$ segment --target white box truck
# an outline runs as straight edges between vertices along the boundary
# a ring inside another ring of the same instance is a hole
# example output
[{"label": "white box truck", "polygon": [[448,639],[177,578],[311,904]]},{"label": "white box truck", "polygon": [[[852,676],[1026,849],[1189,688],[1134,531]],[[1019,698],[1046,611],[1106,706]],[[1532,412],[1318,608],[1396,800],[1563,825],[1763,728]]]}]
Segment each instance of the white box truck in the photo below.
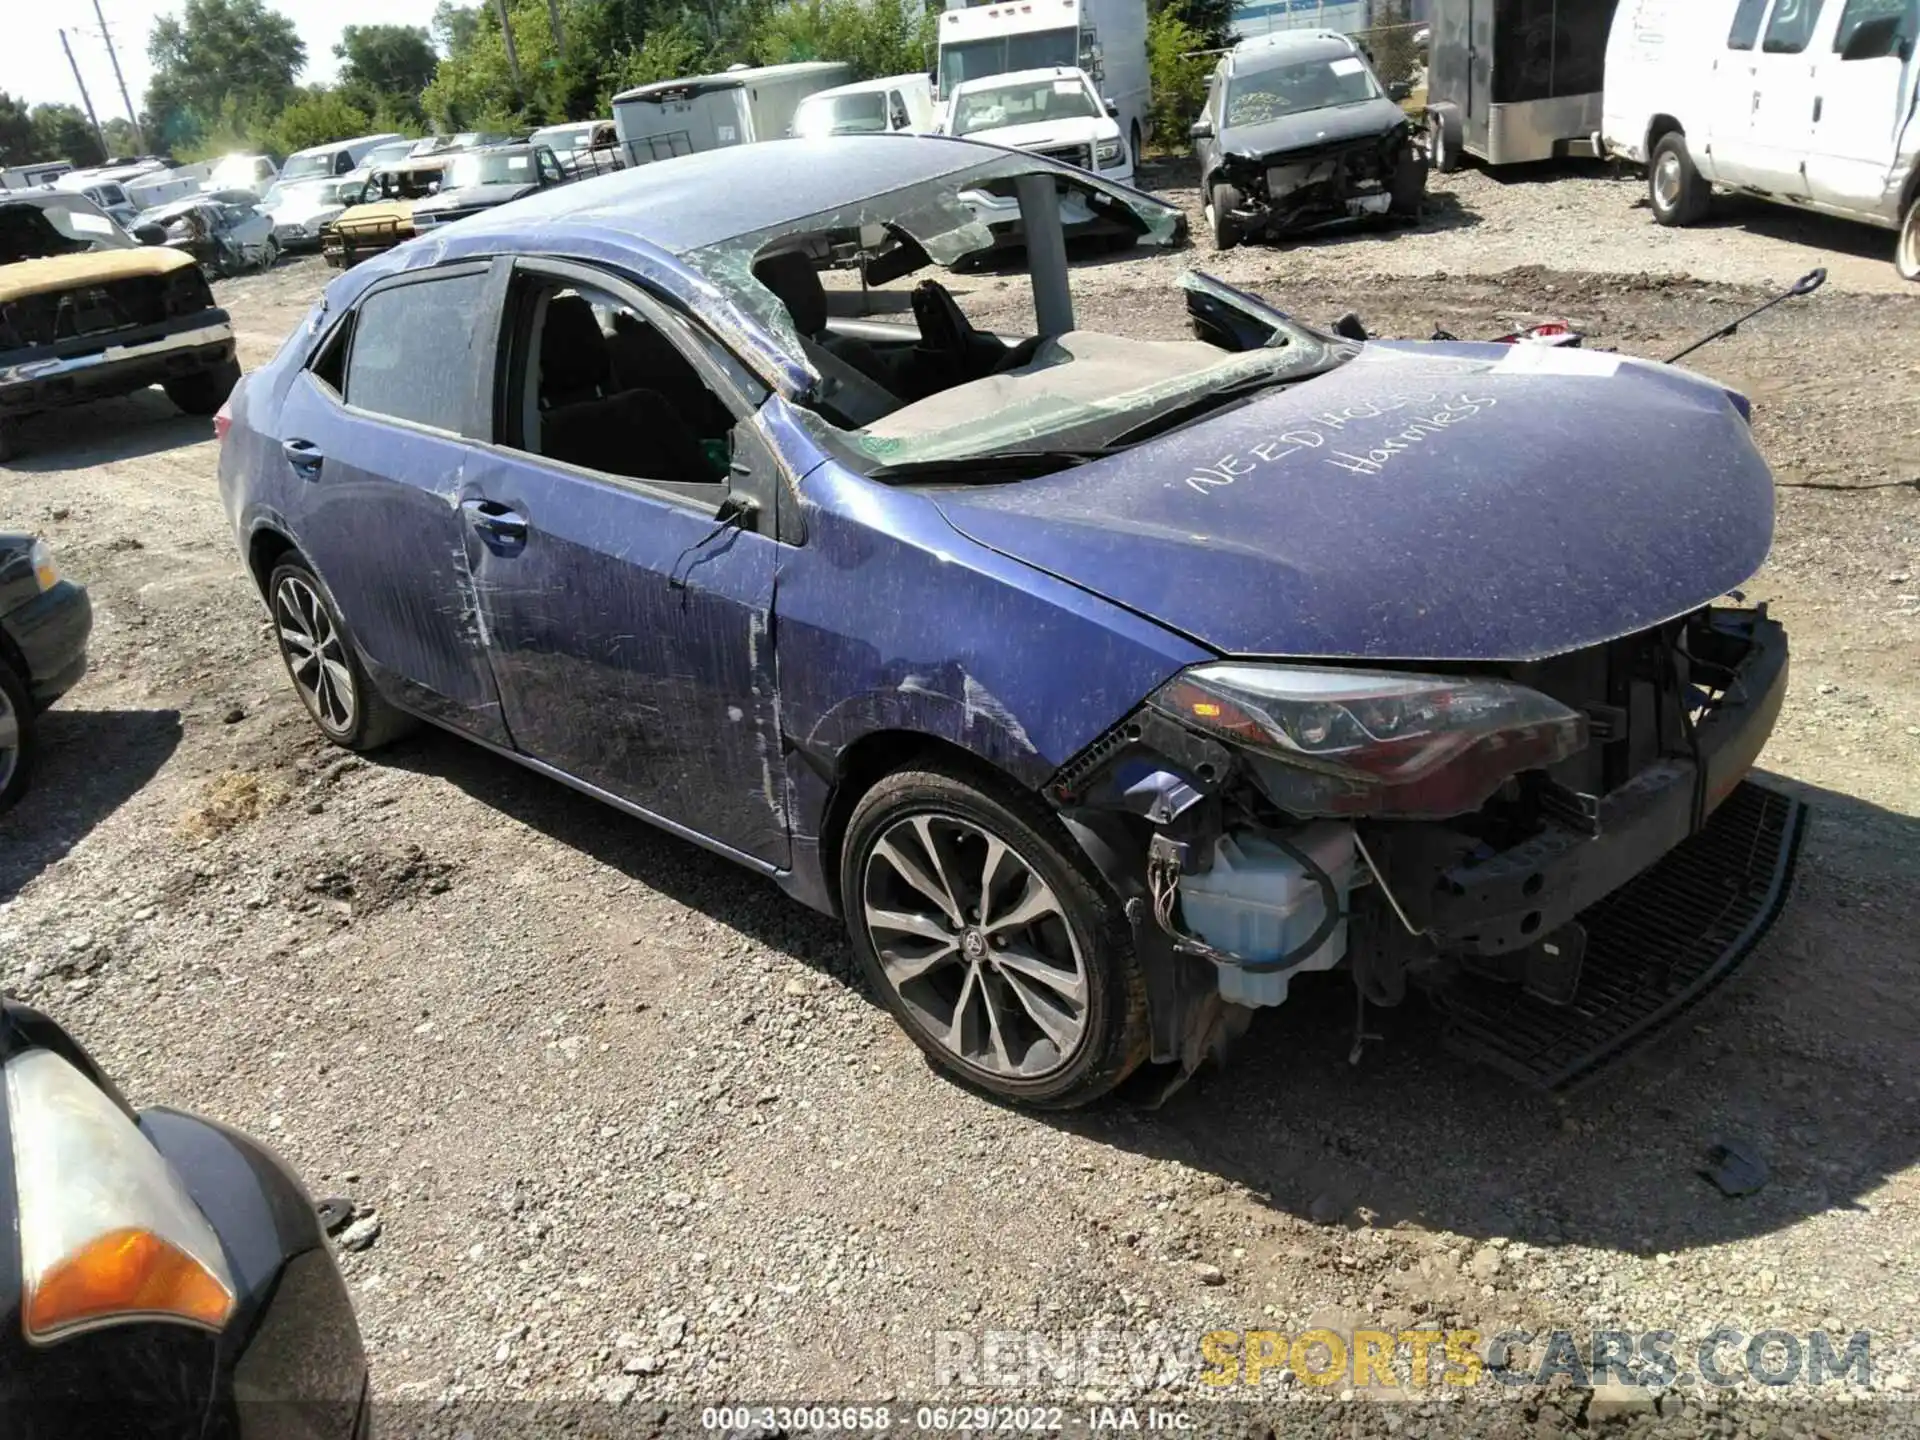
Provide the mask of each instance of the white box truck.
[{"label": "white box truck", "polygon": [[937,88],[943,107],[955,85],[993,75],[1051,67],[1078,67],[1092,79],[1102,99],[1113,103],[1113,113],[1128,141],[1128,160],[1137,162],[1142,142],[1151,136],[1150,89],[1146,48],[1147,0],[1013,0],[1009,3],[967,4],[962,0],[949,0],[937,27]]},{"label": "white box truck", "polygon": [[726,71],[653,83],[614,95],[612,103],[617,134],[628,164],[642,164],[672,156],[786,137],[801,101],[816,93],[851,81],[851,66],[840,62],[803,62],[760,67],[736,66]]}]

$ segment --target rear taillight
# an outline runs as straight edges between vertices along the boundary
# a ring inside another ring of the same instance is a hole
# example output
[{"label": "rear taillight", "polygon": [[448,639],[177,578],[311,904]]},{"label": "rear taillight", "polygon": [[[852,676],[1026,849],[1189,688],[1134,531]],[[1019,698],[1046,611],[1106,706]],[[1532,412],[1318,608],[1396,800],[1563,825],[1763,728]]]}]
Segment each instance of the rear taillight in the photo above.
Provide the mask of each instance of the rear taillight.
[{"label": "rear taillight", "polygon": [[214,417],[214,428],[217,441],[224,443],[232,426],[231,399],[220,406]]},{"label": "rear taillight", "polygon": [[34,1049],[15,1056],[4,1067],[14,1157],[22,1290],[20,1309],[26,1339],[40,1344],[111,1324],[158,1320],[219,1330],[234,1313],[234,1289],[219,1240],[165,1159],[118,1106],[66,1060],[49,1050]]}]

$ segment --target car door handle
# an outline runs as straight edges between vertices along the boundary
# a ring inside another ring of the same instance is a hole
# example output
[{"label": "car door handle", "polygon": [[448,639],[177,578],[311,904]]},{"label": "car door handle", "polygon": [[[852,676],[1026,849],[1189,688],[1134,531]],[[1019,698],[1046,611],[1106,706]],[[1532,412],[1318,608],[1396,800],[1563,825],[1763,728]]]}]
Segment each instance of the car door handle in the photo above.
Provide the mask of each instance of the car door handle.
[{"label": "car door handle", "polygon": [[472,525],[485,538],[516,543],[524,543],[528,533],[528,523],[525,517],[505,505],[486,499],[470,499],[462,502],[462,507]]},{"label": "car door handle", "polygon": [[1815,97],[1813,104],[1813,111],[1812,116],[1813,122],[1817,124],[1822,119],[1823,105],[1823,97]]},{"label": "car door handle", "polygon": [[296,472],[303,478],[309,480],[317,479],[323,464],[324,455],[312,441],[296,438],[283,442],[283,453]]}]

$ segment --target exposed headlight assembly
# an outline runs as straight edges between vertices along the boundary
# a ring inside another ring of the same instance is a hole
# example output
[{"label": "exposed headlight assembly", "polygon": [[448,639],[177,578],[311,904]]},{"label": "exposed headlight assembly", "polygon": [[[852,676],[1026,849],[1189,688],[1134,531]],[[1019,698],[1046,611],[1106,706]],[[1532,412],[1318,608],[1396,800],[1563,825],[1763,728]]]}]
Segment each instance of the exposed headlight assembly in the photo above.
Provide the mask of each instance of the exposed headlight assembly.
[{"label": "exposed headlight assembly", "polygon": [[1163,687],[1149,702],[1162,713],[1246,751],[1260,784],[1275,804],[1298,816],[1374,816],[1409,819],[1447,818],[1477,810],[1511,775],[1553,764],[1585,748],[1587,728],[1585,717],[1535,690],[1500,680],[1223,662],[1187,670]]},{"label": "exposed headlight assembly", "polygon": [[29,558],[38,588],[43,592],[51,590],[58,581],[58,571],[49,549],[43,541],[35,539],[29,549]]},{"label": "exposed headlight assembly", "polygon": [[1120,164],[1123,154],[1122,141],[1117,137],[1098,141],[1095,147],[1095,157],[1096,165],[1102,168],[1111,168]]},{"label": "exposed headlight assembly", "polygon": [[234,1289],[219,1240],[167,1162],[120,1108],[65,1059],[43,1048],[15,1055],[4,1067],[16,1182],[22,1282],[21,1313],[26,1339],[43,1344],[101,1326],[132,1321],[171,1321],[218,1331],[235,1309]]}]

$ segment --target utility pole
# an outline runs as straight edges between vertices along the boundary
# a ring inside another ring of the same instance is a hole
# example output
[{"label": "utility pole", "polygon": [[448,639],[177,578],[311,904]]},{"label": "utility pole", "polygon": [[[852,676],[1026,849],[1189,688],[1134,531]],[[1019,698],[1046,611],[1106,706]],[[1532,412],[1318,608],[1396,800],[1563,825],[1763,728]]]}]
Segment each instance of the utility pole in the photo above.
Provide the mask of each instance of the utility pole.
[{"label": "utility pole", "polygon": [[107,48],[115,76],[134,134],[137,152],[144,154],[147,150],[138,115],[128,93],[111,35],[100,6],[100,0],[93,0],[94,7],[102,38]]},{"label": "utility pole", "polygon": [[62,28],[59,32],[63,48],[69,61],[76,83],[80,91],[89,122],[92,126],[101,150],[103,160],[110,158],[104,137],[104,133],[95,113],[87,90],[67,38],[66,30]]},{"label": "utility pole", "polygon": [[503,32],[504,46],[511,79],[515,91],[516,101],[523,100],[524,93],[507,0],[495,0]]},{"label": "utility pole", "polygon": [[547,0],[550,22],[556,58],[564,54],[564,40],[562,23],[558,0]]}]

